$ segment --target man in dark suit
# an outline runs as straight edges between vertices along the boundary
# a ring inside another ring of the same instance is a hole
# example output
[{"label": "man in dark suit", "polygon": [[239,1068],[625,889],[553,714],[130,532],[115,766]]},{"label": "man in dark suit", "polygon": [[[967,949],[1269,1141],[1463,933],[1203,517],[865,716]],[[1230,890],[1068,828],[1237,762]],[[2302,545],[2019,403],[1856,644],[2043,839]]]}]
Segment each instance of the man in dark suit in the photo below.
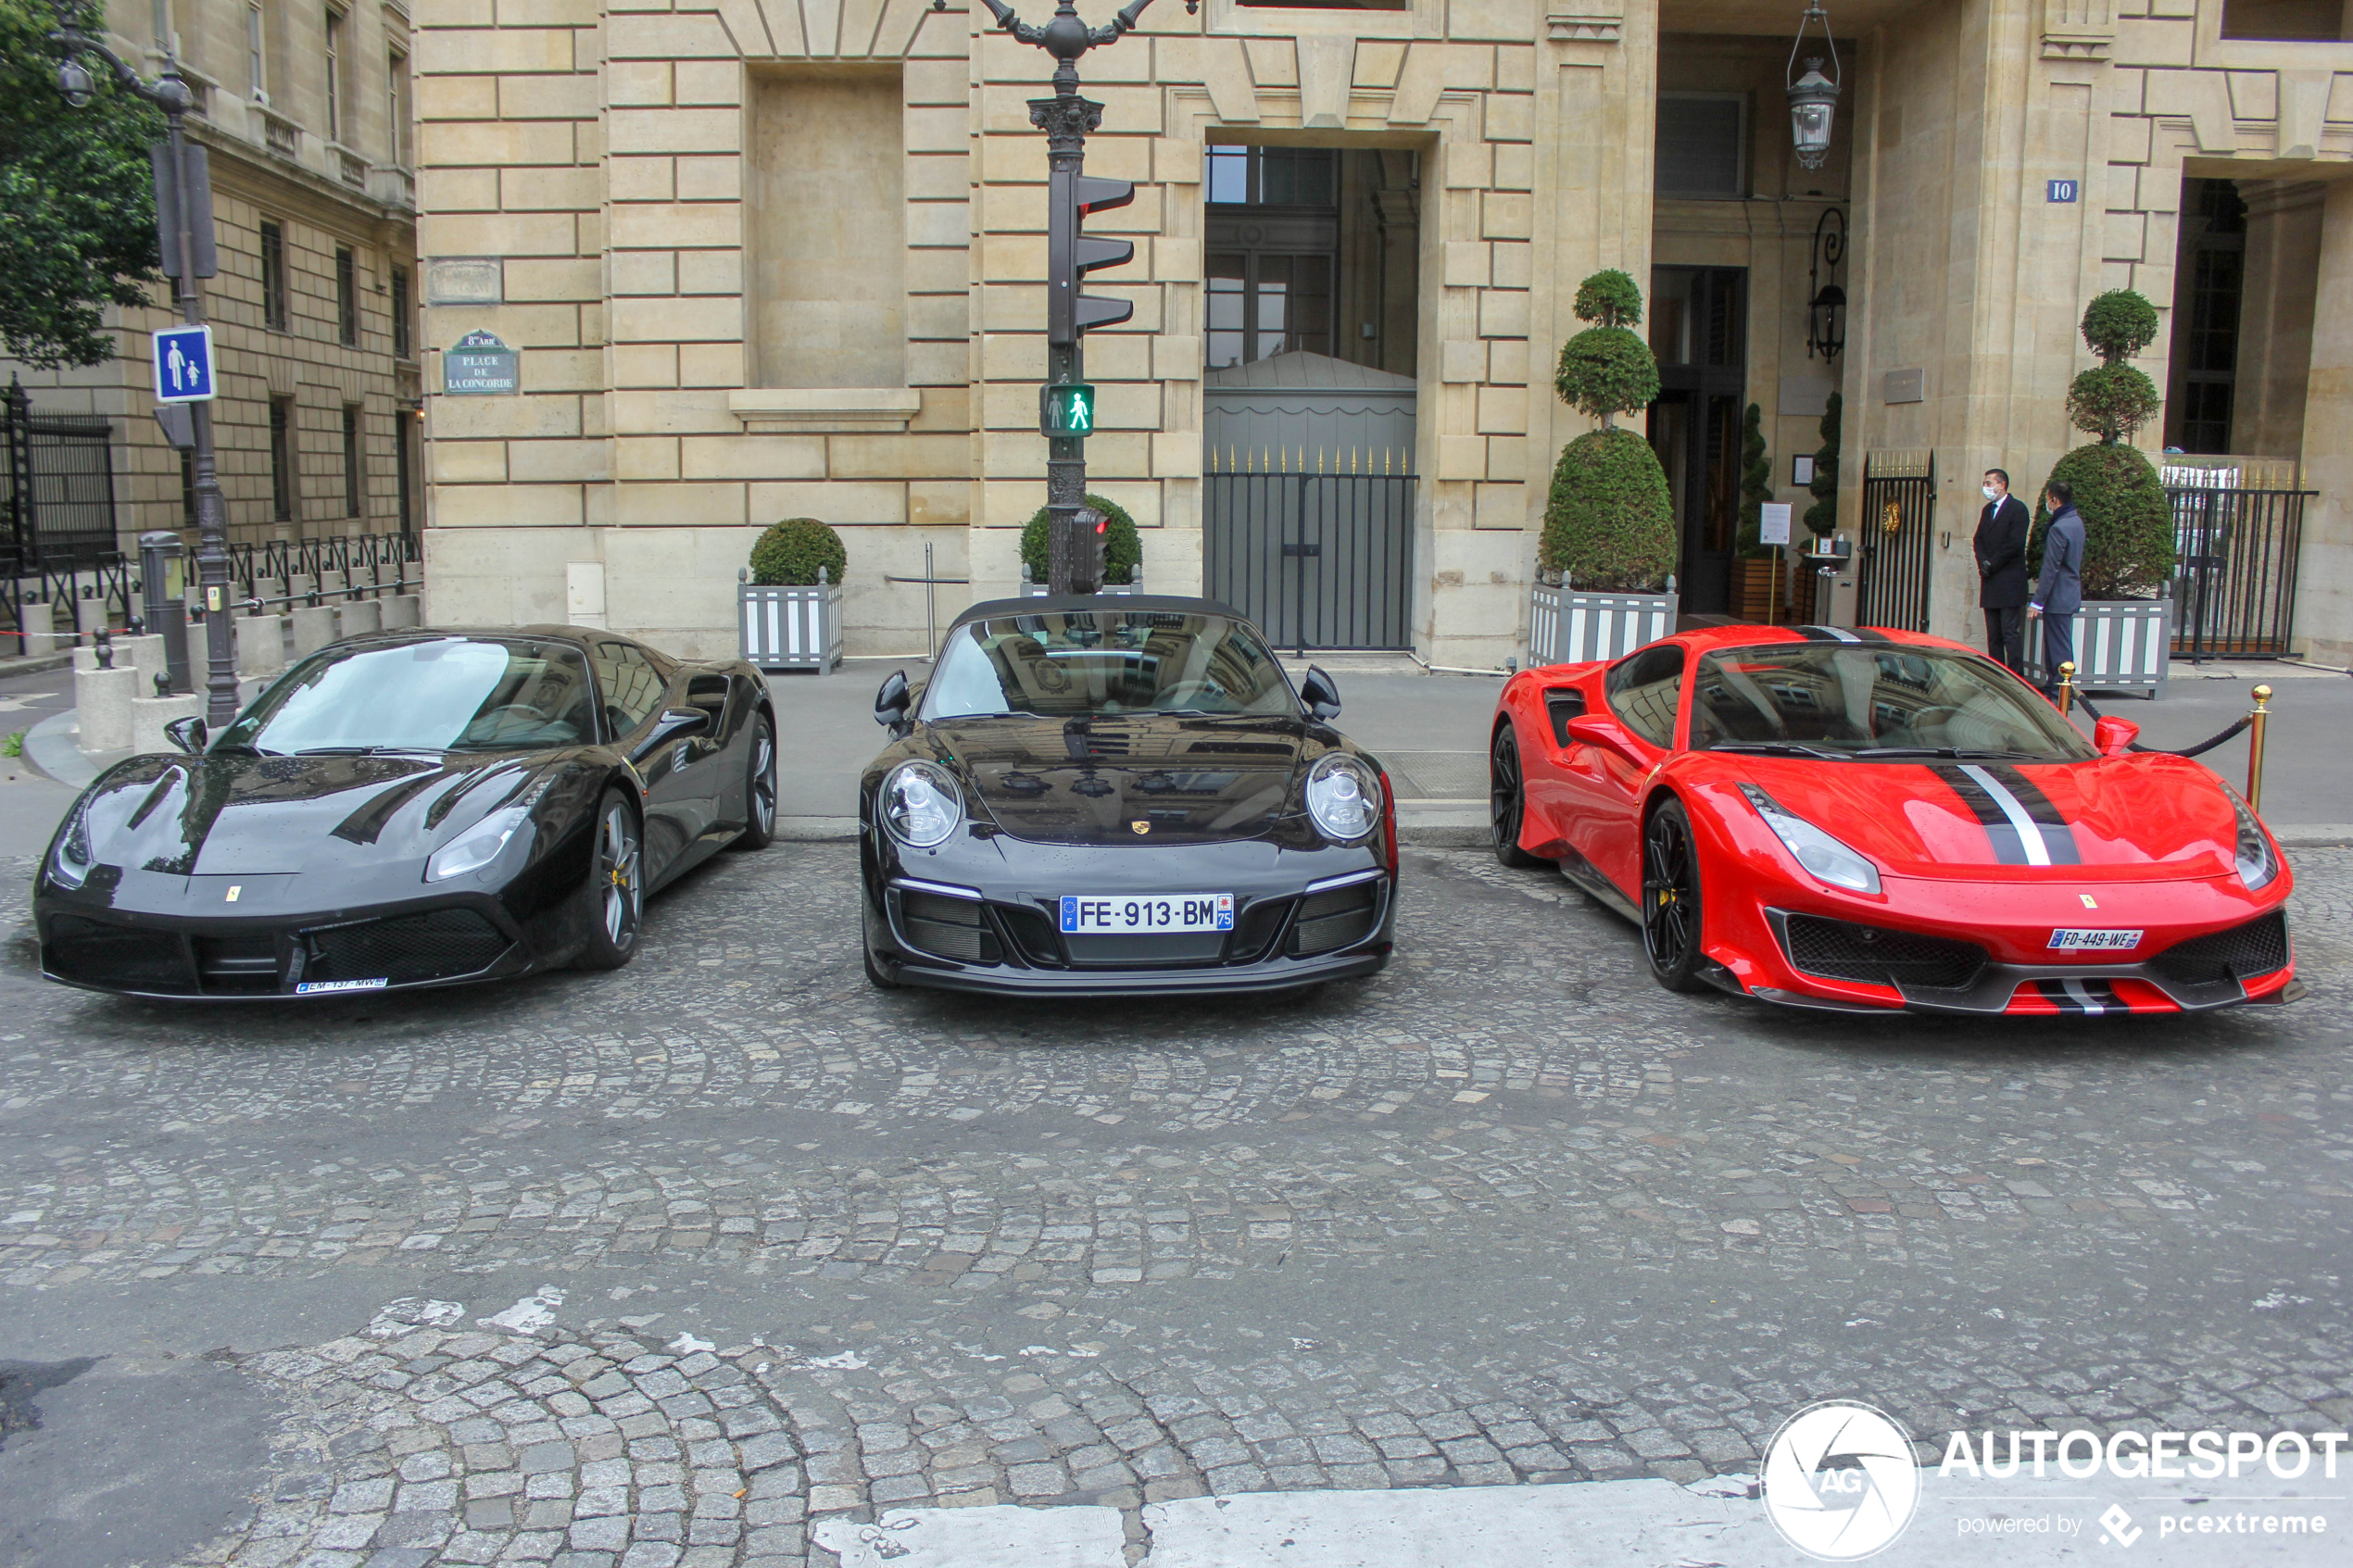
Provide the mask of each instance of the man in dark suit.
[{"label": "man in dark suit", "polygon": [[2055,478],[2046,485],[2046,503],[2052,515],[2044,534],[2042,575],[2029,607],[2029,617],[2041,620],[2046,694],[2057,698],[2060,664],[2073,660],[2074,618],[2082,604],[2082,572],[2086,544],[2085,525],[2073,504],[2071,484]]},{"label": "man in dark suit", "polygon": [[1993,469],[1985,471],[1982,494],[1987,497],[1972,543],[1981,580],[1981,602],[1985,619],[1989,655],[2014,671],[2023,670],[2024,608],[2030,597],[2025,555],[2032,522],[2026,507],[2010,494],[2007,470]]}]

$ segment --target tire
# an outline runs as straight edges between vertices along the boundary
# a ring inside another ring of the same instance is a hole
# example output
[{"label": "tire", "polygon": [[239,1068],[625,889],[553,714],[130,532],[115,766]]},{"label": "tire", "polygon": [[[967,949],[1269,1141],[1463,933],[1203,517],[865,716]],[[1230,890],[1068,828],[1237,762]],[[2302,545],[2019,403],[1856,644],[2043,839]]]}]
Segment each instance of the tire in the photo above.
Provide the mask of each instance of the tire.
[{"label": "tire", "polygon": [[865,908],[862,893],[861,941],[862,963],[866,978],[873,987],[883,990],[892,990],[903,988],[900,983],[886,976],[876,965],[870,939],[871,912]]},{"label": "tire", "polygon": [[1646,960],[1654,980],[1671,992],[1691,993],[1707,988],[1699,972],[1703,962],[1703,908],[1699,863],[1687,813],[1679,801],[1669,798],[1655,809],[1645,824],[1643,834],[1642,927]]},{"label": "tire", "polygon": [[747,827],[728,847],[740,852],[765,849],[774,840],[777,804],[776,751],[774,723],[764,711],[756,717],[750,740],[750,754],[746,783]]},{"label": "tire", "polygon": [[1491,828],[1493,853],[1503,866],[1518,869],[1537,867],[1547,863],[1519,847],[1519,839],[1525,817],[1525,785],[1515,731],[1507,721],[1496,733],[1490,756]]},{"label": "tire", "polygon": [[640,946],[644,899],[642,828],[633,805],[620,789],[609,787],[600,802],[587,892],[594,910],[588,938],[577,962],[585,970],[616,970],[632,962]]}]

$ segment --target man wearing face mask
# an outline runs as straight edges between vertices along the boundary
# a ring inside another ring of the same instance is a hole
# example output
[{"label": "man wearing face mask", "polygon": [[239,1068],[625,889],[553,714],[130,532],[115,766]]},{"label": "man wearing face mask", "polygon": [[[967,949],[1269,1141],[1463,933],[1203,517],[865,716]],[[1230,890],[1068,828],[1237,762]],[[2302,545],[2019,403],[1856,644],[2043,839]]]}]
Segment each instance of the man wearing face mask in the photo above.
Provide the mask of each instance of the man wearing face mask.
[{"label": "man wearing face mask", "polygon": [[1972,542],[1981,580],[1981,605],[1984,612],[1989,655],[2014,671],[2022,670],[2025,609],[2030,595],[2025,558],[2031,519],[2023,504],[2009,494],[2007,472],[1997,468],[1985,472],[1982,489],[1986,501]]}]

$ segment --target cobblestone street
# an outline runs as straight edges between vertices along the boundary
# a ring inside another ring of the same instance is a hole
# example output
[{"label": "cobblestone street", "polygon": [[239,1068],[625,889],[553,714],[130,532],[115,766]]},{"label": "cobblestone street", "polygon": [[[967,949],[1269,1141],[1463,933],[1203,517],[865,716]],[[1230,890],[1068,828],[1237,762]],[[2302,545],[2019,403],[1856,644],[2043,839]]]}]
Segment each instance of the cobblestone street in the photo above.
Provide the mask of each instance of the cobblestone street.
[{"label": "cobblestone street", "polygon": [[[1809,1399],[1867,1399],[1923,1433],[1991,1426],[2344,1428],[2353,1414],[2353,1140],[2343,978],[2353,957],[2353,851],[2298,851],[2296,933],[2309,1002],[2169,1022],[1847,1020],[1656,989],[1631,931],[1547,872],[1506,872],[1474,851],[1408,850],[1398,960],[1383,976],[1280,1000],[1035,1007],[868,987],[859,970],[852,847],[789,844],[721,862],[655,902],[635,966],[477,991],[271,1007],[148,1007],[42,983],[19,923],[0,983],[0,1374],[52,1393],[0,1399],[0,1487],[47,1487],[0,1524],[7,1562],[366,1565],[555,1562],[581,1568],[830,1563],[828,1524],[928,1503],[1104,1504],[1122,1511],[1131,1562],[1148,1548],[1146,1506],[1206,1494],[1750,1474],[1765,1436]],[[215,1429],[147,1404],[157,1450],[210,1449],[222,1491],[207,1508],[127,1501],[103,1469],[60,1477],[76,1380],[195,1388],[236,1414]],[[5,866],[19,907],[31,863]]]}]

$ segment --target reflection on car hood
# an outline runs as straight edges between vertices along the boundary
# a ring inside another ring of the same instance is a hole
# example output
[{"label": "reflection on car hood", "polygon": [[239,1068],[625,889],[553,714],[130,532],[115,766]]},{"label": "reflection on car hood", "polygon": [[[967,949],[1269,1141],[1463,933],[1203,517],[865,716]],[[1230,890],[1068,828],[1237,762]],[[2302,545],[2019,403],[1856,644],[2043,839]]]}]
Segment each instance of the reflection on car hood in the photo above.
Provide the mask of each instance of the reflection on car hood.
[{"label": "reflection on car hood", "polygon": [[1208,718],[1128,713],[1084,720],[998,718],[944,721],[930,725],[933,739],[949,754],[985,813],[1014,838],[1058,844],[1197,843],[1252,838],[1265,834],[1285,812],[1306,735],[1305,724],[1294,718]]},{"label": "reflection on car hood", "polygon": [[2181,875],[2225,875],[2232,871],[2236,827],[2235,809],[2211,773],[2187,759],[2145,754],[2057,764],[1984,762],[1821,762],[1713,754],[1769,792],[1777,801],[1894,872],[1924,873],[1997,866],[2095,869],[2166,868]]},{"label": "reflection on car hood", "polygon": [[423,856],[518,792],[550,755],[433,755],[278,757],[237,754],[140,758],[114,771],[92,789],[86,807],[92,851],[98,863],[173,874],[255,874],[299,872]]}]

